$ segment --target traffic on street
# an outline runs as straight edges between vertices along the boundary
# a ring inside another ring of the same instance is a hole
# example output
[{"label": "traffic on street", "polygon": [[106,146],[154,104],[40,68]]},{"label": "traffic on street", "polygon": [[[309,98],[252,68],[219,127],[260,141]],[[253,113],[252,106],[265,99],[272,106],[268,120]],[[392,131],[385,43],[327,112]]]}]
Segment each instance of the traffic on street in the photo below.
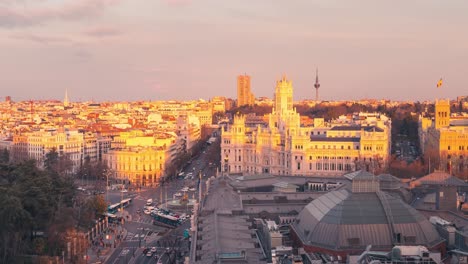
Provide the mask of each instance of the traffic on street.
[{"label": "traffic on street", "polygon": [[189,254],[189,240],[187,236],[190,225],[190,218],[193,213],[193,206],[181,206],[173,208],[168,207],[167,203],[176,200],[198,200],[200,184],[204,190],[206,179],[216,175],[216,171],[219,166],[216,161],[210,160],[209,150],[213,147],[207,144],[202,150],[200,154],[187,163],[185,167],[177,176],[156,187],[145,187],[135,190],[110,190],[107,195],[109,204],[117,204],[127,199],[131,200],[126,207],[116,213],[127,232],[127,235],[105,262],[110,264],[125,263],[173,263],[177,260],[182,260]]}]

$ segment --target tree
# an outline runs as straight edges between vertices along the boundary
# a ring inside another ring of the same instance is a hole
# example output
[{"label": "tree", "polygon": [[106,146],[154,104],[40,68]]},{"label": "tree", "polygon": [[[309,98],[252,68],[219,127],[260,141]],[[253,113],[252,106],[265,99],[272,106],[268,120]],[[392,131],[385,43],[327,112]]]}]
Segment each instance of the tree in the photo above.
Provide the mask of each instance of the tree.
[{"label": "tree", "polygon": [[3,163],[8,163],[10,159],[10,154],[9,152],[5,147],[2,151],[1,149],[0,156],[0,164]]},{"label": "tree", "polygon": [[47,171],[51,172],[52,171],[56,171],[56,169],[59,159],[59,155],[56,149],[57,148],[53,148],[46,154],[44,162],[44,167]]},{"label": "tree", "polygon": [[107,203],[102,195],[96,195],[98,196],[93,196],[93,198],[91,200],[91,207],[94,212],[94,213],[96,216],[103,215],[107,210]]},{"label": "tree", "polygon": [[1,236],[0,247],[1,248],[0,255],[0,259],[2,263],[11,263],[14,256],[24,251],[21,245],[23,234],[28,231],[26,227],[31,223],[31,216],[23,207],[19,198],[14,195],[11,191],[5,188],[0,188],[0,232]]},{"label": "tree", "polygon": [[[12,263],[23,262],[15,257],[19,255],[30,254],[37,254],[53,256],[60,256],[70,238],[69,233],[76,231],[75,209],[72,204],[76,197],[72,177],[66,174],[57,173],[63,170],[70,170],[63,162],[64,168],[57,167],[61,158],[53,151],[46,157],[47,170],[42,170],[36,167],[34,161],[27,161],[19,163],[0,163],[0,263]],[[91,203],[90,215],[95,218],[106,208],[101,196]]]}]

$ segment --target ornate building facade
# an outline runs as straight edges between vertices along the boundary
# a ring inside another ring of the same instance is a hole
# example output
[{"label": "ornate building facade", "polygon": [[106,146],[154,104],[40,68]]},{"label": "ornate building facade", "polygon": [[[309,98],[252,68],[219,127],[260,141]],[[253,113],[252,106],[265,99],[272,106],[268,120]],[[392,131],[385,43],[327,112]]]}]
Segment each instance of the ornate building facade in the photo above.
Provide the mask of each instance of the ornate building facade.
[{"label": "ornate building facade", "polygon": [[179,152],[184,151],[183,139],[172,133],[167,133],[145,134],[141,131],[132,131],[130,132],[122,132],[120,136],[114,137],[112,144],[112,149],[104,155],[104,159],[108,167],[113,173],[115,178],[122,181],[130,181],[132,184],[145,186],[158,184],[165,172],[166,166],[172,162]]},{"label": "ornate building facade", "polygon": [[436,100],[434,118],[420,116],[419,121],[419,130],[421,150],[427,158],[431,160],[432,164],[431,170],[436,169],[445,170],[458,176],[468,177],[468,116],[464,115],[459,116],[451,115],[450,110],[450,100]]},{"label": "ornate building facade", "polygon": [[390,154],[391,130],[391,120],[381,114],[363,114],[357,115],[350,119],[345,117],[337,122],[327,123],[322,119],[315,119],[313,128],[301,125],[301,117],[293,107],[293,83],[284,76],[281,80],[277,81],[274,97],[274,105],[271,114],[268,114],[268,125],[264,126],[259,125],[255,127],[245,126],[245,116],[236,115],[233,124],[222,131],[221,153],[222,171],[231,173],[250,174],[269,173],[279,175],[334,176],[343,174],[359,167],[369,170],[381,169],[387,166]]}]

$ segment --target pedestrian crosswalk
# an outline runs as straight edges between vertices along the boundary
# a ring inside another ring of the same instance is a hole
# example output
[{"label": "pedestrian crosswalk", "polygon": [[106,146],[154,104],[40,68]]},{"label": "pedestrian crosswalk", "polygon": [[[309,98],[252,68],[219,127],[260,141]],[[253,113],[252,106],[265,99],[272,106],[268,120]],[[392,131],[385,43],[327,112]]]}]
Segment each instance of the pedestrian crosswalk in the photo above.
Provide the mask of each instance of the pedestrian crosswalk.
[{"label": "pedestrian crosswalk", "polygon": [[136,196],[132,199],[136,200],[139,200],[146,201],[147,199],[139,195]]},{"label": "pedestrian crosswalk", "polygon": [[147,224],[151,224],[152,226],[152,219],[146,218],[136,218],[134,219],[130,222],[140,223]]}]

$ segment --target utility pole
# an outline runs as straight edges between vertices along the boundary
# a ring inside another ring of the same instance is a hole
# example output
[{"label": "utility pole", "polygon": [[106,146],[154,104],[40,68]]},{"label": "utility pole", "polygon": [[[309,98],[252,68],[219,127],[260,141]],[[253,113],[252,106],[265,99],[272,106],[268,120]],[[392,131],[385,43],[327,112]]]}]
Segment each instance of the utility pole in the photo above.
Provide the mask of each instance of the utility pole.
[{"label": "utility pole", "polygon": [[106,176],[106,202],[107,202],[109,201],[108,196],[108,187],[109,189],[108,181],[109,171],[107,171],[105,172]]},{"label": "utility pole", "polygon": [[165,192],[165,208],[167,211],[167,190],[166,185],[164,186]]}]

